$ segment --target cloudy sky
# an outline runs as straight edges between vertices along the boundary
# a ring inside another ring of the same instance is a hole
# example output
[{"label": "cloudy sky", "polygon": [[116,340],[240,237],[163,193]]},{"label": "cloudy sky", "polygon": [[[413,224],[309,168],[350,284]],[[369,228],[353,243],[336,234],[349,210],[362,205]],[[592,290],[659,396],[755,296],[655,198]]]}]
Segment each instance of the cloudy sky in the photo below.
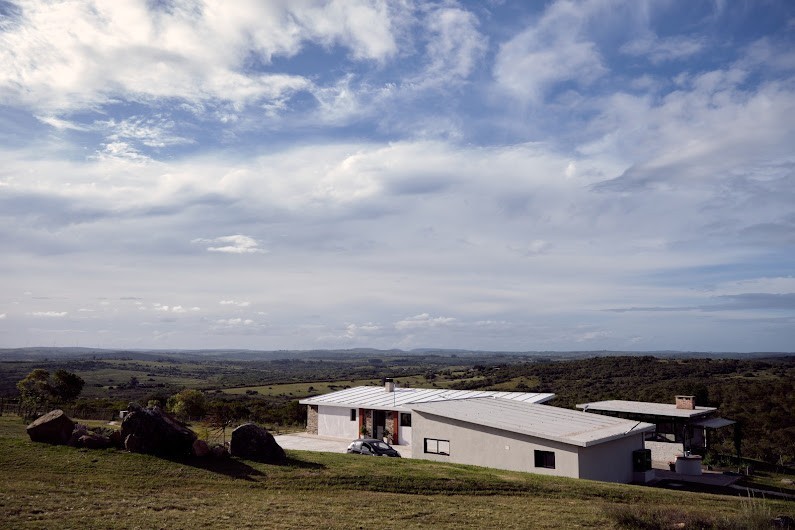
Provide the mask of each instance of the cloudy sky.
[{"label": "cloudy sky", "polygon": [[138,348],[459,348],[507,350],[628,350],[795,351],[795,3],[788,1],[440,1],[184,0],[0,1],[0,346],[78,346]]}]

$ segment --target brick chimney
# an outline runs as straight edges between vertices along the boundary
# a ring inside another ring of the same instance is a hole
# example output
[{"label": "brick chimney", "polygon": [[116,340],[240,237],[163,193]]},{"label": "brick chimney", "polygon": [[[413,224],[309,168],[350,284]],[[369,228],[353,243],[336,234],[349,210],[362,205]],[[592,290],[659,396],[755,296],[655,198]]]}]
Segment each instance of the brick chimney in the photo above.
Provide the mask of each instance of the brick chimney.
[{"label": "brick chimney", "polygon": [[675,396],[676,409],[691,410],[695,410],[695,396],[681,395]]},{"label": "brick chimney", "polygon": [[385,383],[385,391],[388,392],[394,392],[395,386],[395,384],[392,378],[386,378],[384,379]]}]

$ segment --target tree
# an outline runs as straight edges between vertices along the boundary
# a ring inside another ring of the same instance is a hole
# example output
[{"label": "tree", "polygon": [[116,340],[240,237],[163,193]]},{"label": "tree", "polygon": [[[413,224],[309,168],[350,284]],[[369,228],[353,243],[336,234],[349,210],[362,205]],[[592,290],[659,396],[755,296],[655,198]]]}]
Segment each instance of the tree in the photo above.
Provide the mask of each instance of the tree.
[{"label": "tree", "polygon": [[64,370],[57,370],[51,378],[49,371],[42,369],[35,369],[16,384],[20,394],[21,400],[26,409],[26,416],[35,416],[42,408],[60,405],[74,401],[80,394],[85,384],[84,380],[75,374]]},{"label": "tree", "polygon": [[51,383],[52,393],[58,402],[70,402],[76,399],[82,391],[85,384],[84,380],[75,374],[61,369],[55,372]]},{"label": "tree", "polygon": [[206,412],[206,400],[204,394],[199,391],[188,389],[180,392],[170,397],[167,402],[167,408],[170,412],[183,419],[195,419],[203,417]]}]

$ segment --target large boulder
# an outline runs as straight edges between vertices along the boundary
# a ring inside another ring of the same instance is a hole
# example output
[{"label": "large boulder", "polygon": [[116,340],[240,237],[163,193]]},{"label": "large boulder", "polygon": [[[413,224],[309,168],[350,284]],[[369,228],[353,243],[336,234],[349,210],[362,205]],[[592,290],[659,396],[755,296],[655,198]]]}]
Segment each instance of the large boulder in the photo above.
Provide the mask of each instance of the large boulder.
[{"label": "large boulder", "polygon": [[230,445],[230,451],[231,455],[252,460],[268,463],[284,463],[287,459],[284,451],[278,444],[273,437],[267,430],[252,423],[248,423],[238,427],[232,431]]},{"label": "large boulder", "polygon": [[198,439],[193,442],[192,447],[192,451],[194,456],[199,457],[204,457],[208,456],[210,452],[210,448],[207,442],[203,440]]},{"label": "large boulder", "polygon": [[53,444],[63,445],[68,443],[74,429],[75,423],[64,414],[63,410],[56,409],[40,417],[27,426],[26,430],[31,440],[35,442],[41,442]]},{"label": "large boulder", "polygon": [[144,408],[132,402],[128,408],[129,412],[125,417],[121,425],[121,437],[128,451],[167,456],[192,455],[193,442],[197,439],[197,435],[182,423],[163,411],[158,407]]},{"label": "large boulder", "polygon": [[111,440],[107,437],[97,433],[89,432],[79,437],[78,442],[77,441],[78,447],[83,447],[89,449],[104,449],[112,446]]}]

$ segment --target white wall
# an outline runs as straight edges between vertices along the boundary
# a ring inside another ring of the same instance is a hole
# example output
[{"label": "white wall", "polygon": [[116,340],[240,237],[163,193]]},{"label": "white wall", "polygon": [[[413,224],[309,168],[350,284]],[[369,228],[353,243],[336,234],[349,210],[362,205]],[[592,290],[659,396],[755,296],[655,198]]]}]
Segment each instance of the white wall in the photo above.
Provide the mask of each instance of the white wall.
[{"label": "white wall", "polygon": [[407,427],[399,426],[398,431],[399,445],[411,445],[412,441],[412,427]]},{"label": "white wall", "polygon": [[[577,447],[570,445],[477,425],[414,411],[412,417],[412,453],[415,458],[446,462],[468,464],[494,468],[576,478],[579,476],[578,454]],[[424,438],[450,440],[450,456],[425,453]],[[555,469],[535,468],[535,450],[550,451],[555,452]]]},{"label": "white wall", "polygon": [[630,483],[633,479],[632,452],[637,449],[644,449],[643,433],[614,440],[588,447],[579,447],[579,454],[580,478],[613,482]]},{"label": "white wall", "polygon": [[318,406],[318,436],[324,436],[350,439],[352,440],[358,438],[358,428],[359,422],[357,409],[357,418],[354,422],[350,420],[350,408],[346,408],[326,406]]}]

